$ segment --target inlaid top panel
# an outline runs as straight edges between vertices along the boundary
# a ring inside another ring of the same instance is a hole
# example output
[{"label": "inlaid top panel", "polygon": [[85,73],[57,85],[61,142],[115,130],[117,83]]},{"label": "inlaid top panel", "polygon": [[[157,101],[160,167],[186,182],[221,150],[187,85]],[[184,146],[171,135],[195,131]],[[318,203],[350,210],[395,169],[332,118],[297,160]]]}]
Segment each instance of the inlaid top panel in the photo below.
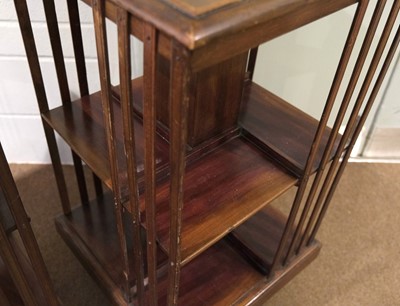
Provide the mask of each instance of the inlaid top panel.
[{"label": "inlaid top panel", "polygon": [[179,10],[191,16],[196,17],[215,11],[225,6],[233,4],[243,0],[161,0],[166,2],[174,7]]},{"label": "inlaid top panel", "polygon": [[[167,36],[179,42],[191,50],[204,49],[199,57],[215,58],[216,50],[229,57],[243,52],[248,49],[342,9],[353,4],[359,3],[361,0],[106,0],[107,17],[115,21],[118,7],[124,9],[134,16],[136,21],[142,21],[150,23]],[[93,0],[81,0],[92,6]],[[227,45],[217,45],[218,41]],[[236,51],[232,50],[231,46],[236,46]],[[210,46],[211,49],[203,48]]]}]

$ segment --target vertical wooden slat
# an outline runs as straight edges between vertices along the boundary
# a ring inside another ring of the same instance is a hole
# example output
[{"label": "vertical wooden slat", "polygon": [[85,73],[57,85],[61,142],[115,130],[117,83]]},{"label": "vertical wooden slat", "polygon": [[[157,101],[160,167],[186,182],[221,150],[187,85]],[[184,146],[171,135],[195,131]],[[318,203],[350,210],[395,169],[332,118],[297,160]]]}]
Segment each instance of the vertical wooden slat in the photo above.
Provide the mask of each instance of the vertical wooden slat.
[{"label": "vertical wooden slat", "polygon": [[[77,0],[68,0],[67,3],[69,18],[70,22],[71,34],[72,39],[75,58],[75,61],[78,79],[80,92],[80,97],[87,96],[89,92],[86,67],[85,58],[80,21],[79,10]],[[96,195],[101,196],[103,192],[101,180],[93,172],[93,177]]]},{"label": "vertical wooden slat", "polygon": [[[325,168],[330,156],[343,120],[363,67],[375,33],[385,6],[385,0],[377,3],[373,17],[371,21],[356,63],[351,76],[349,84],[345,93],[344,97],[337,115],[321,160],[317,173],[310,190],[301,216],[287,254],[285,262],[289,260],[292,256],[302,231],[319,185],[324,173]],[[304,245],[301,240],[299,248],[296,250],[297,254]],[[366,3],[362,8],[363,9],[362,13],[363,15],[368,7]],[[359,30],[362,19],[357,25]],[[330,98],[336,98],[336,94]]]},{"label": "vertical wooden slat", "polygon": [[[41,113],[47,112],[49,110],[43,79],[39,62],[38,55],[33,34],[28,10],[26,0],[14,0],[21,32],[33,82],[36,96],[40,112]],[[71,211],[70,203],[64,176],[58,148],[54,132],[50,126],[42,119],[43,126],[55,175],[57,185],[64,214],[69,214]]]},{"label": "vertical wooden slat", "polygon": [[24,272],[19,264],[17,257],[8,238],[4,228],[0,222],[0,255],[4,263],[7,267],[11,277],[16,286],[24,305],[31,306],[39,306],[35,298],[27,280],[24,274]]},{"label": "vertical wooden slat", "polygon": [[185,167],[185,156],[187,133],[187,117],[189,101],[190,65],[189,59],[190,57],[189,51],[174,41],[172,43],[172,54],[170,74],[170,158],[170,227],[169,266],[169,271],[168,278],[169,282],[168,293],[168,305],[177,305],[179,291],[179,287],[181,254],[180,246],[181,238],[181,229],[183,202],[183,186]]},{"label": "vertical wooden slat", "polygon": [[139,305],[145,305],[144,298],[144,276],[142,246],[140,233],[141,231],[140,218],[139,195],[136,168],[134,126],[132,117],[134,113],[131,88],[130,79],[131,81],[131,58],[129,26],[129,15],[124,9],[118,9],[117,21],[119,53],[120,85],[120,97],[122,106],[123,120],[124,142],[125,153],[127,162],[127,168],[129,195],[130,209],[132,213],[132,227],[134,252],[133,252],[135,277],[136,281],[136,288],[137,298]]},{"label": "vertical wooden slat", "polygon": [[399,44],[400,40],[400,28],[398,28],[397,33],[379,76],[369,99],[362,115],[350,142],[349,147],[344,155],[343,160],[336,174],[323,205],[319,215],[312,232],[307,243],[309,244],[313,242],[328,208],[345,168],[347,164],[353,148],[361,131],[375,100],[381,86],[395,54]]},{"label": "vertical wooden slat", "polygon": [[155,98],[156,86],[157,58],[157,33],[155,28],[149,24],[145,24],[144,29],[144,95],[143,116],[145,136],[145,198],[146,216],[147,238],[147,252],[149,299],[149,305],[157,305],[157,270],[156,247],[156,234],[155,211],[156,193],[155,189],[156,185],[156,163],[155,150],[156,128],[156,102]]},{"label": "vertical wooden slat", "polygon": [[256,62],[258,53],[258,47],[254,47],[256,48],[252,48],[249,53],[249,57],[247,67],[248,79],[251,80],[253,79]]},{"label": "vertical wooden slat", "polygon": [[121,202],[117,157],[115,128],[113,120],[113,110],[111,98],[111,90],[109,66],[105,18],[105,0],[93,0],[92,3],[94,23],[96,39],[96,44],[100,77],[101,94],[104,122],[106,133],[110,166],[110,170],[113,190],[118,237],[124,270],[123,272],[124,282],[124,287],[129,303],[131,298],[129,282],[129,266],[124,225],[123,224],[123,210]]},{"label": "vertical wooden slat", "polygon": [[280,243],[271,266],[270,272],[270,276],[273,276],[276,270],[281,263],[281,258],[289,237],[293,230],[293,226],[297,216],[303,196],[307,186],[311,169],[317,152],[319,148],[321,139],[326,127],[329,116],[342,81],[354,46],[354,43],[358,34],[365,12],[367,5],[367,1],[361,1],[359,5],[343,51],[334,79],[333,83],[328,96],[327,102],[324,108],[310,152],[303,175],[290,212],[288,220],[281,238]]},{"label": "vertical wooden slat", "polygon": [[[66,71],[58,24],[54,2],[54,0],[48,0],[43,2],[47,25],[55,66],[62,102],[64,106],[71,104],[71,100],[68,81]],[[71,151],[76,176],[82,204],[88,204],[88,195],[82,162],[78,155],[72,150]]]},{"label": "vertical wooden slat", "polygon": [[[339,144],[338,151],[333,160],[327,176],[323,184],[321,193],[319,194],[315,208],[310,218],[305,234],[307,235],[323,203],[324,203],[323,211],[326,211],[329,204],[328,198],[324,201],[327,191],[332,189],[332,180],[338,164],[339,164],[342,152],[354,128],[360,110],[365,99],[370,85],[377,69],[397,17],[400,7],[400,0],[396,0],[393,5],[389,16],[370,65],[354,107],[342,138]],[[380,86],[379,81],[382,82],[387,71],[388,67],[383,67],[373,90],[376,96]],[[309,238],[305,236],[307,240],[308,244],[312,242],[320,225],[322,218],[321,216],[317,222]],[[367,103],[368,104],[367,108],[372,106],[373,100],[376,98],[371,94],[370,98]],[[391,48],[390,52],[393,52],[394,46],[397,42],[398,36],[396,32],[396,36]],[[389,66],[388,58],[395,56],[390,54],[389,53],[384,65]],[[356,132],[355,130],[351,142],[356,141],[354,137]],[[346,156],[351,153],[347,148]],[[362,117],[366,117],[365,110]],[[330,195],[329,201],[333,194],[329,191],[331,195]],[[357,124],[357,129],[360,127]],[[326,213],[322,213],[323,216]]]},{"label": "vertical wooden slat", "polygon": [[[0,255],[6,266],[25,305],[38,305],[35,299],[33,292],[19,263],[17,257],[9,240],[6,232],[4,228],[2,223],[0,221]],[[4,152],[0,143],[0,192],[4,193],[5,198],[7,203],[0,202],[0,205],[6,205],[11,202],[14,202],[18,195],[13,195],[9,194],[13,191],[8,189],[12,187],[9,180],[7,180],[8,176],[7,174],[8,170],[8,166]]]},{"label": "vertical wooden slat", "polygon": [[[0,192],[3,190],[5,198],[12,213],[13,217],[27,254],[38,281],[48,304],[54,306],[59,304],[50,280],[50,278],[31,227],[29,223],[29,219],[25,211],[11,172],[1,145],[0,146]],[[14,258],[15,254],[4,249],[11,264],[14,265]],[[5,233],[1,227],[2,232],[1,239],[4,241],[0,244],[3,248],[3,242],[9,247],[8,239],[4,237]],[[15,272],[19,274],[18,268],[15,266]],[[24,285],[24,281],[18,283]]]}]

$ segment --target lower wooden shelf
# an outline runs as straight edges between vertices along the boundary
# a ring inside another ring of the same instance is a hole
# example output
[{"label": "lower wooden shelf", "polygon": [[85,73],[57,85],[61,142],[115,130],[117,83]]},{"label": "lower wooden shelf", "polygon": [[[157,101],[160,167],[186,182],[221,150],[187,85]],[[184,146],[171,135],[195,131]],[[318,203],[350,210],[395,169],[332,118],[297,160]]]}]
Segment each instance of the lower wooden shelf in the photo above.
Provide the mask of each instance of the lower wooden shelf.
[{"label": "lower wooden shelf", "polygon": [[[123,291],[124,286],[123,265],[122,255],[119,250],[117,227],[115,220],[113,198],[112,194],[108,193],[102,197],[95,200],[91,201],[89,205],[77,207],[68,216],[64,215],[59,216],[55,221],[57,230],[68,245],[88,271],[105,291],[112,300],[124,306],[129,293]],[[131,225],[129,214],[124,214],[128,255],[133,253],[132,237],[130,229]],[[159,265],[161,268],[168,258],[160,249],[157,256]],[[129,262],[131,272],[130,275],[134,275],[133,270],[133,262]],[[131,286],[133,293],[135,290],[134,285],[135,281],[133,278]],[[142,247],[145,255],[146,248]]]},{"label": "lower wooden shelf", "polygon": [[[265,274],[260,271],[230,243],[229,239],[222,239],[202,253],[182,268],[180,290],[179,305],[251,305],[268,297],[273,290],[277,290],[316,257],[319,251],[319,244],[313,245],[298,258],[292,261],[290,265],[278,273],[275,278],[267,279]],[[74,209],[69,216],[61,216],[56,219],[57,229],[66,242],[88,270],[105,290],[112,301],[118,305],[125,305],[127,294],[121,289],[122,273],[122,265],[118,250],[116,226],[113,216],[113,210],[112,197],[107,194],[104,198],[94,201],[91,205]],[[264,216],[270,216],[271,224],[267,224],[262,228],[264,236],[272,232],[272,240],[278,241],[284,227],[284,218],[275,219],[277,212],[274,208],[268,207],[258,213]],[[159,305],[165,305],[167,290],[167,277],[166,273],[160,273],[158,289]],[[272,262],[277,243],[272,243],[266,248],[273,248],[267,252],[267,261]],[[166,255],[159,251],[158,256],[159,270],[163,271]],[[129,251],[133,246],[129,246]]]}]

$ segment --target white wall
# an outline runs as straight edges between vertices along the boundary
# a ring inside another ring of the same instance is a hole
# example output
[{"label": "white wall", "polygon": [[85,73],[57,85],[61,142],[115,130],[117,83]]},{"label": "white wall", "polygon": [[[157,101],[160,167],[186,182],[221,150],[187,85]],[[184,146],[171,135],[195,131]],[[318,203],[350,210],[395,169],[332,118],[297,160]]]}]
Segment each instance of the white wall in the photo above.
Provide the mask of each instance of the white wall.
[{"label": "white wall", "polygon": [[[254,80],[318,119],[321,113],[355,9],[354,6],[267,43],[261,47]],[[36,101],[13,3],[11,0],[0,0],[0,139],[10,162],[48,163],[49,158]],[[60,104],[60,99],[49,40],[41,1],[28,0],[33,27],[50,105],[55,106]],[[99,87],[91,9],[80,2],[80,8],[87,66],[91,92],[96,91]],[[77,97],[78,87],[67,15],[65,0],[56,0],[57,9],[67,68],[72,96]],[[118,83],[116,30],[114,24],[108,23],[110,43],[111,69],[113,83]],[[133,41],[134,75],[141,74],[142,49],[138,41]],[[62,156],[64,162],[71,162],[69,150],[62,144]],[[398,96],[400,88],[396,87],[391,92],[390,99]],[[366,32],[366,26],[363,26],[362,33]]]},{"label": "white wall", "polygon": [[[50,161],[34,91],[21,35],[13,2],[9,0],[0,0],[0,139],[9,162],[22,163],[49,163]],[[34,34],[40,59],[40,63],[46,87],[47,98],[51,108],[60,105],[61,101],[45,19],[42,1],[27,0]],[[99,83],[92,14],[91,9],[79,1],[87,68],[89,79],[89,86],[91,93],[100,89]],[[78,97],[79,89],[76,72],[66,4],[66,0],[55,0],[66,66],[72,99]],[[117,44],[116,27],[112,22],[107,22],[112,82],[118,85]],[[138,41],[132,40],[133,57],[139,60],[133,61],[133,75],[138,75],[142,73],[142,48]],[[62,158],[65,163],[71,163],[70,151],[58,136]]]},{"label": "white wall", "polygon": [[[9,162],[21,162],[44,163],[49,162],[49,157],[35,96],[34,90],[16,15],[13,0],[0,0],[0,138]],[[53,107],[60,103],[55,71],[52,56],[43,9],[41,1],[28,0],[34,34],[37,42],[37,47],[40,58],[40,63],[46,85],[49,103]],[[65,45],[66,67],[71,81],[70,84],[73,95],[78,92],[78,87],[69,33],[67,10],[63,1],[57,1],[59,15],[61,38],[69,42]],[[85,23],[83,27],[83,32],[86,40],[91,40],[93,29],[91,22],[90,10],[82,9],[82,19]],[[95,74],[97,67],[95,56],[95,48],[87,48],[87,68],[91,75]],[[70,162],[68,150],[64,145],[61,151],[65,161]],[[98,87],[97,80],[91,80],[91,87]]]}]

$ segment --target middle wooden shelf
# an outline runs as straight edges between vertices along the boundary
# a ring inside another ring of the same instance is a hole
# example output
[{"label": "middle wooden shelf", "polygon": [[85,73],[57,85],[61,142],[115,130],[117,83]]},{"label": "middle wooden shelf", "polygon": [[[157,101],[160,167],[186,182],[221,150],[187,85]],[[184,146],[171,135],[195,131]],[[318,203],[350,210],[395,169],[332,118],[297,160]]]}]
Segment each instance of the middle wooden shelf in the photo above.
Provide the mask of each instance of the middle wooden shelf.
[{"label": "middle wooden shelf", "polygon": [[[184,207],[182,215],[182,228],[181,247],[182,265],[186,264],[233,230],[291,187],[297,184],[304,161],[299,162],[286,155],[279,155],[279,147],[288,142],[297,152],[288,151],[293,156],[306,156],[310,148],[306,145],[311,142],[318,125],[317,121],[254,83],[249,82],[245,84],[243,99],[243,114],[240,120],[240,129],[214,140],[212,144],[207,144],[187,151],[187,163],[184,182]],[[111,182],[106,137],[104,128],[101,96],[98,92],[73,102],[70,106],[61,106],[43,114],[45,120],[71,147],[112,191],[113,187]],[[169,243],[169,183],[167,179],[169,170],[169,141],[160,134],[156,140],[157,187],[156,202],[156,211],[157,237],[161,249],[168,253]],[[142,120],[140,116],[143,81],[141,77],[132,81],[133,99],[139,113],[134,115],[135,140],[141,209],[144,210],[143,190],[140,184],[143,180],[144,138]],[[125,165],[122,135],[121,107],[117,93],[112,96],[117,138],[118,158],[121,165]],[[127,199],[126,170],[120,166],[123,199]],[[263,116],[269,112],[275,116],[276,120],[261,121],[257,119],[257,113]],[[291,127],[286,129],[271,129],[276,122]],[[260,141],[276,153],[272,154],[259,145]],[[145,215],[142,212],[142,223],[146,228]],[[130,209],[129,205],[123,203],[126,209]],[[318,156],[322,156],[322,148]]]}]

